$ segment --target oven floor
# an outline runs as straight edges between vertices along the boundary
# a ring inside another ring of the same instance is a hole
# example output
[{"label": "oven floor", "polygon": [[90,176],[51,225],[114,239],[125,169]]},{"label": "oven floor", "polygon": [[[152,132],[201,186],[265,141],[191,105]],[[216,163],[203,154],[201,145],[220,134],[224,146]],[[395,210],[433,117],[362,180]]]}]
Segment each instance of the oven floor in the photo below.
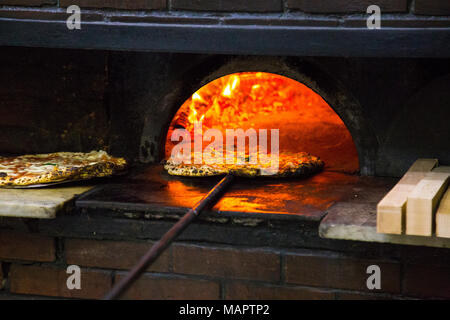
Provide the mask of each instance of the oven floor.
[{"label": "oven floor", "polygon": [[[328,208],[336,202],[352,200],[358,202],[378,202],[382,197],[395,183],[396,179],[384,178],[364,177],[329,171],[325,171],[321,173],[305,179],[237,179],[220,200],[207,214],[215,216],[235,216],[286,219],[303,219],[313,221],[318,221],[325,215]],[[144,168],[137,169],[134,173],[108,184],[98,186],[78,199],[76,203],[77,207],[96,209],[103,209],[129,213],[136,212],[141,212],[157,214],[183,214],[189,208],[195,205],[220,179],[219,177],[209,178],[186,178],[169,176],[160,165],[152,165]]]}]

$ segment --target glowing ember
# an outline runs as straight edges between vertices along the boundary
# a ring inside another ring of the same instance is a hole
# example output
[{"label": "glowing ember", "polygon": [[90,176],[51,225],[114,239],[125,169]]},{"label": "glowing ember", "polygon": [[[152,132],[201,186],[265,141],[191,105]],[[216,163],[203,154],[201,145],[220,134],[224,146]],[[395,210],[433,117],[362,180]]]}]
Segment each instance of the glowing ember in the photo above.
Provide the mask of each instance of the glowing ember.
[{"label": "glowing ember", "polygon": [[194,123],[201,121],[203,126],[203,132],[212,128],[219,130],[225,135],[225,129],[279,129],[280,137],[280,152],[307,152],[320,157],[324,160],[328,168],[352,172],[358,170],[358,156],[351,136],[342,121],[330,106],[316,93],[304,85],[294,80],[279,75],[260,72],[245,72],[228,75],[215,80],[202,87],[189,98],[179,109],[170,125],[167,137],[165,154],[168,159],[175,144],[170,140],[171,134],[175,128],[184,128],[194,135]]}]

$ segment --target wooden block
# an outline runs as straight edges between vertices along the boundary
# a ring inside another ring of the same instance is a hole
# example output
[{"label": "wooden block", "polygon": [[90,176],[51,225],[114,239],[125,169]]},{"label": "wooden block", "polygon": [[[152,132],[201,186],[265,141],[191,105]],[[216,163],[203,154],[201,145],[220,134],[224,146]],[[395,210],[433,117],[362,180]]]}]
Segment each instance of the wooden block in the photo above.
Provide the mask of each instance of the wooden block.
[{"label": "wooden block", "polygon": [[436,236],[441,237],[450,238],[450,188],[448,188],[440,202],[436,215]]},{"label": "wooden block", "polygon": [[406,203],[408,195],[415,187],[420,180],[438,164],[438,159],[418,159],[410,168],[397,184],[377,205],[377,232],[382,233],[397,234],[401,234],[403,229],[406,209]]},{"label": "wooden block", "polygon": [[448,185],[450,176],[450,167],[440,167],[438,170],[427,173],[424,177],[411,192],[407,199],[406,220],[406,234],[410,235],[427,236],[431,236],[433,232],[433,216],[442,197]]},{"label": "wooden block", "polygon": [[437,167],[436,167],[431,171],[434,172],[449,173],[450,171],[450,167],[448,166],[439,166]]}]

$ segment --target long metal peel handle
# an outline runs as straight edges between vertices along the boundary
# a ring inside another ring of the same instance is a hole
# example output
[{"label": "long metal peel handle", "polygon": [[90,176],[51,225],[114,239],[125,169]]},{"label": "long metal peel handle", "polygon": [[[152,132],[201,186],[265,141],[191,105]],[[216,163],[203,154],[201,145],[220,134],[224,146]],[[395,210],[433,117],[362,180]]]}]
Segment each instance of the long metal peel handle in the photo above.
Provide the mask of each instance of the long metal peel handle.
[{"label": "long metal peel handle", "polygon": [[140,276],[164,251],[184,230],[196,216],[200,214],[205,208],[213,206],[220,197],[225,189],[233,181],[234,176],[229,174],[225,177],[204,197],[197,203],[195,207],[191,209],[174,225],[167,231],[161,239],[152,246],[140,260],[120,282],[113,287],[111,291],[106,294],[103,300],[111,300],[119,298]]}]

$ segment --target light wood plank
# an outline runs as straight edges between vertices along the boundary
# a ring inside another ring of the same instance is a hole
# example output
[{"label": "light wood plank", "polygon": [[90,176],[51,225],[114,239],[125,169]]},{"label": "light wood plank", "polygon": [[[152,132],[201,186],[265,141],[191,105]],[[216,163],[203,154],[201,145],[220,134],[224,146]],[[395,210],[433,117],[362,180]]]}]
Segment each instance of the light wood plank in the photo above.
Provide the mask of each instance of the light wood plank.
[{"label": "light wood plank", "polygon": [[405,219],[406,205],[407,198],[409,194],[415,187],[420,180],[438,164],[438,159],[418,159],[410,168],[397,184],[377,205],[377,232],[381,233],[396,234],[401,234],[403,229]]},{"label": "light wood plank", "polygon": [[440,202],[436,215],[436,236],[439,237],[450,238],[450,188],[448,188]]},{"label": "light wood plank", "polygon": [[406,234],[410,235],[425,236],[431,236],[433,232],[433,216],[442,197],[448,185],[450,176],[450,167],[440,167],[438,170],[427,173],[425,176],[412,191],[408,197],[407,201],[406,220]]},{"label": "light wood plank", "polygon": [[448,166],[437,166],[439,167],[436,167],[431,171],[434,172],[449,173],[450,167]]}]

